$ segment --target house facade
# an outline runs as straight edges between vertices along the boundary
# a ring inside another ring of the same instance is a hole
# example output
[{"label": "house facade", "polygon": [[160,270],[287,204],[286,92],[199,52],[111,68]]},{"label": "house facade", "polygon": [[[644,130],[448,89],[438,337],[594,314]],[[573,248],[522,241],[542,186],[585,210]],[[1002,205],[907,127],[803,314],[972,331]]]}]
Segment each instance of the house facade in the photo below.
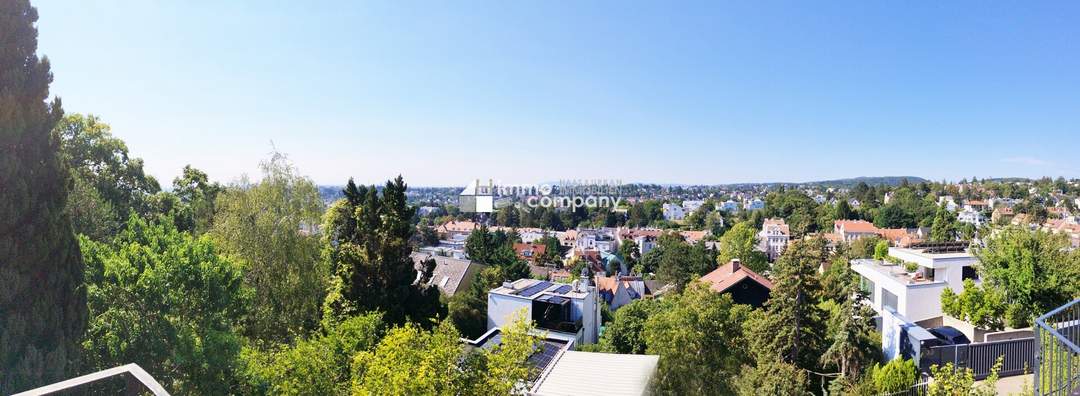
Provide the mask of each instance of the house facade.
[{"label": "house facade", "polygon": [[963,280],[968,279],[979,280],[974,266],[979,262],[974,256],[967,252],[962,242],[953,244],[932,244],[946,247],[942,248],[923,247],[919,245],[909,248],[889,248],[889,255],[907,263],[915,263],[916,271],[908,272],[904,265],[869,259],[858,259],[851,262],[852,268],[860,277],[860,285],[869,295],[869,304],[880,315],[885,309],[890,309],[898,314],[915,322],[943,316],[941,308],[940,295],[945,288],[950,288],[953,292],[960,293],[963,289]]},{"label": "house facade", "polygon": [[579,345],[597,343],[600,327],[600,311],[599,296],[596,288],[590,285],[587,278],[570,284],[558,283],[533,279],[522,279],[512,282],[508,282],[488,292],[487,329],[501,328],[511,323],[519,312],[524,312],[527,317],[536,323],[538,329],[548,332],[548,336],[575,342]]}]

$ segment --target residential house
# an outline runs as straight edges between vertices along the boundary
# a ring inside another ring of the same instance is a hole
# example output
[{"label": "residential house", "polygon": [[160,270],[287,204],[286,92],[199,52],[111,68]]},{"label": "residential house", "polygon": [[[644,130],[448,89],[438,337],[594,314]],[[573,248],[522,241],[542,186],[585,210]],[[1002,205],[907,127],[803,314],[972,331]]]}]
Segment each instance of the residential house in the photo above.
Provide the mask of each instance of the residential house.
[{"label": "residential house", "polygon": [[450,221],[437,227],[437,231],[442,239],[451,239],[455,236],[467,236],[472,233],[475,229],[479,228],[479,224],[471,221]]},{"label": "residential house", "polygon": [[851,262],[853,271],[860,275],[860,285],[869,295],[869,303],[875,311],[881,314],[883,310],[889,309],[913,321],[921,321],[942,316],[940,297],[942,291],[947,287],[958,293],[963,290],[963,280],[968,279],[979,281],[975,266],[979,261],[968,252],[966,242],[955,242],[951,243],[932,243],[920,244],[907,248],[889,247],[889,255],[903,262],[915,264],[915,271],[909,272],[905,265],[869,259],[858,259]]},{"label": "residential house", "polygon": [[986,218],[980,211],[974,210],[972,206],[966,206],[957,214],[958,221],[962,223],[967,223],[975,225],[977,227],[982,225],[986,222]]},{"label": "residential house", "polygon": [[601,297],[613,311],[624,305],[628,304],[634,300],[644,298],[646,294],[650,294],[645,283],[640,277],[622,276],[595,276],[596,287]]},{"label": "residential house", "polygon": [[759,198],[754,198],[754,199],[747,201],[744,206],[745,210],[750,211],[763,209],[765,205],[764,201]]},{"label": "residential house", "polygon": [[979,212],[986,211],[990,207],[986,201],[982,200],[964,200],[964,208]]},{"label": "residential house", "polygon": [[682,206],[684,214],[688,215],[693,212],[704,206],[705,202],[704,200],[685,200],[682,202]]},{"label": "residential house", "polygon": [[418,271],[422,269],[423,263],[429,259],[434,260],[436,264],[429,284],[435,284],[443,294],[449,297],[454,295],[459,291],[468,289],[476,275],[483,270],[486,266],[468,260],[417,252],[410,255]]},{"label": "residential house", "polygon": [[680,221],[684,219],[686,215],[686,211],[682,206],[669,203],[665,203],[662,207],[663,215],[665,220],[672,221]]},{"label": "residential house", "polygon": [[579,231],[575,243],[575,249],[580,250],[596,250],[609,253],[614,252],[617,246],[615,240],[614,233],[607,230],[598,230],[584,229]]},{"label": "residential house", "polygon": [[523,260],[531,264],[545,264],[540,262],[541,258],[546,252],[546,245],[535,243],[514,243],[513,248],[519,259]]},{"label": "residential house", "polygon": [[790,231],[789,227],[782,218],[773,218],[764,220],[761,231],[759,231],[758,236],[759,244],[758,249],[764,252],[767,257],[770,261],[774,261],[780,256],[787,246],[790,238]]},{"label": "residential house", "polygon": [[948,210],[954,212],[960,207],[955,201],[954,196],[946,196],[942,196],[938,197],[938,206],[944,206]]},{"label": "residential house", "polygon": [[848,201],[850,207],[854,208],[858,208],[861,207],[861,203],[858,199],[852,198]]},{"label": "residential house", "polygon": [[600,327],[600,312],[599,295],[596,288],[586,278],[570,284],[564,284],[533,279],[522,279],[512,282],[506,282],[488,293],[487,329],[501,328],[511,323],[520,311],[524,311],[526,316],[534,322],[539,330],[546,331],[551,337],[568,341],[579,345],[597,343]]},{"label": "residential house", "polygon": [[740,260],[734,259],[698,279],[709,284],[711,290],[720,293],[729,293],[736,303],[760,307],[767,301],[774,285],[765,277],[741,265]]},{"label": "residential house", "polygon": [[721,204],[721,210],[729,213],[733,213],[739,211],[739,206],[738,202],[734,201],[735,200],[728,199]]},{"label": "residential house", "polygon": [[704,239],[710,235],[710,231],[700,230],[688,230],[686,231],[680,231],[679,233],[688,244],[695,244]]},{"label": "residential house", "polygon": [[1005,206],[1001,206],[994,209],[991,215],[991,221],[998,224],[1002,223],[1006,223],[1012,220],[1013,216],[1016,216],[1013,208]]},{"label": "residential house", "polygon": [[850,242],[863,237],[879,235],[879,229],[871,223],[864,220],[836,220],[834,223],[834,233],[839,235],[842,240],[846,242]]}]

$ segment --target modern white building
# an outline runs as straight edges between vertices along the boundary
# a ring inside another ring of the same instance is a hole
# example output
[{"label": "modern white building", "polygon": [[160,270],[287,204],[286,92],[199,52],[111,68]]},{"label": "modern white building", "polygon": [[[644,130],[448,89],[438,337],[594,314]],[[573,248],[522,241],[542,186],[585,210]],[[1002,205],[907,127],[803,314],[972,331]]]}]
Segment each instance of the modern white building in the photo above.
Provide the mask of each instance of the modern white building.
[{"label": "modern white building", "polygon": [[704,200],[685,200],[681,203],[684,210],[684,213],[688,214],[693,212],[704,206],[705,202]]},{"label": "modern white building", "polygon": [[685,219],[686,211],[682,206],[669,203],[665,203],[662,208],[664,219],[670,221],[677,221]]},{"label": "modern white building", "polygon": [[579,345],[597,343],[601,323],[600,314],[599,295],[595,287],[589,285],[588,279],[567,284],[530,279],[520,279],[513,282],[508,282],[488,292],[487,326],[489,330],[509,325],[521,311],[527,318],[535,322],[539,330],[546,331],[549,337],[571,341]]},{"label": "modern white building", "polygon": [[892,264],[882,261],[867,259],[852,260],[852,269],[859,274],[862,288],[869,294],[870,304],[879,315],[886,309],[891,309],[900,315],[914,322],[940,317],[943,315],[941,308],[940,295],[945,288],[950,288],[957,293],[963,291],[963,279],[978,279],[974,266],[978,262],[976,258],[967,252],[963,243],[942,243],[908,248],[889,248],[889,255],[908,263],[913,263],[917,265],[916,271],[909,273],[903,264]]},{"label": "modern white building", "polygon": [[982,225],[986,223],[986,217],[980,212],[969,207],[965,207],[964,209],[960,211],[957,215],[958,221],[962,223],[967,223],[975,225],[977,227]]}]

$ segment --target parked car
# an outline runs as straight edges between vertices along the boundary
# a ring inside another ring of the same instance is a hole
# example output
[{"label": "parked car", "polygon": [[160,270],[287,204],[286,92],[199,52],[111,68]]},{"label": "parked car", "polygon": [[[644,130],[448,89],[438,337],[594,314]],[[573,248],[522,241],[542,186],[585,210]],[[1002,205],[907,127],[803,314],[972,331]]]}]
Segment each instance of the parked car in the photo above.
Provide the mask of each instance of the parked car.
[{"label": "parked car", "polygon": [[935,328],[927,330],[941,341],[941,345],[954,345],[969,344],[972,342],[962,332],[950,326],[944,326]]}]

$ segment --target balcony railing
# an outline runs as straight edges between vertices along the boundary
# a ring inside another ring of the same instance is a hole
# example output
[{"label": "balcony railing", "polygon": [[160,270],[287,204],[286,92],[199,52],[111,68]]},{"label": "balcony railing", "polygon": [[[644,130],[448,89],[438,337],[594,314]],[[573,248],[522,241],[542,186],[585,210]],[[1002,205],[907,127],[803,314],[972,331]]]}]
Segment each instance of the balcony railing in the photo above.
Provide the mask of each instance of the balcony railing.
[{"label": "balcony railing", "polygon": [[115,379],[123,379],[125,383],[123,395],[141,395],[149,393],[155,396],[169,396],[168,392],[150,375],[136,364],[132,363],[81,376],[38,388],[33,389],[16,394],[13,396],[33,396],[55,394],[90,394],[97,393],[86,388]]},{"label": "balcony railing", "polygon": [[1080,334],[1080,298],[1053,310],[1035,320],[1036,357],[1034,370],[1035,395],[1080,395]]}]

